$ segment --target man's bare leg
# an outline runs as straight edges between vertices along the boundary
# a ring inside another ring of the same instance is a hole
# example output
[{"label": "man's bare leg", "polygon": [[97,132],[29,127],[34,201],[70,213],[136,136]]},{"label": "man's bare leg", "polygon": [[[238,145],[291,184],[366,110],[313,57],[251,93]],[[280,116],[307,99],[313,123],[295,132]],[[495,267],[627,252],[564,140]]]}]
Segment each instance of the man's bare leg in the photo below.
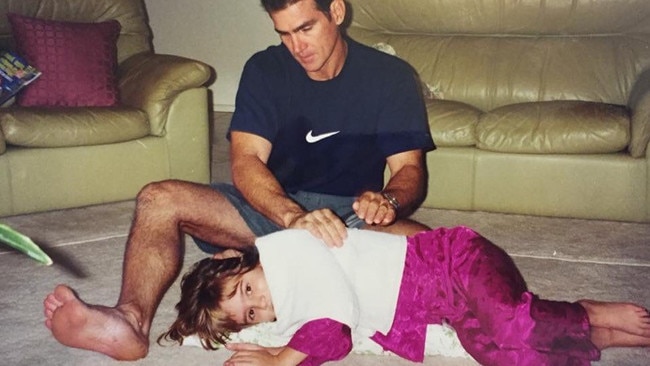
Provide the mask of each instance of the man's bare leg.
[{"label": "man's bare leg", "polygon": [[47,326],[58,341],[65,345],[100,352],[118,360],[132,360],[144,357],[148,353],[150,328],[153,316],[163,296],[178,275],[181,267],[183,253],[182,236],[184,232],[207,241],[235,247],[252,244],[255,238],[253,234],[228,200],[208,187],[187,182],[166,181],[148,185],[138,194],[135,213],[124,256],[122,284],[119,298],[115,307],[109,307],[84,304],[69,287],[59,286],[45,299],[44,306]]}]

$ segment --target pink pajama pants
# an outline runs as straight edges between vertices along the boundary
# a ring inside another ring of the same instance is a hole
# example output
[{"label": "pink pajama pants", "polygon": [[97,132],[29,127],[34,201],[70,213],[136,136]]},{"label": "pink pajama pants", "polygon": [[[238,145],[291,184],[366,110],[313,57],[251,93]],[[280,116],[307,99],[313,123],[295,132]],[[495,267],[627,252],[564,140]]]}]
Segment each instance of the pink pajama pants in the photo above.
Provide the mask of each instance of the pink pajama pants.
[{"label": "pink pajama pants", "polygon": [[462,227],[450,229],[443,228],[421,233],[409,238],[405,268],[393,325],[388,335],[376,334],[371,338],[387,349],[412,361],[421,361],[424,356],[424,346],[427,324],[437,324],[447,321],[455,330],[463,346],[474,359],[484,365],[589,365],[591,361],[599,359],[600,353],[590,340],[590,329],[588,317],[583,307],[577,303],[543,300],[528,292],[525,282],[512,260],[504,251],[470,229]]}]

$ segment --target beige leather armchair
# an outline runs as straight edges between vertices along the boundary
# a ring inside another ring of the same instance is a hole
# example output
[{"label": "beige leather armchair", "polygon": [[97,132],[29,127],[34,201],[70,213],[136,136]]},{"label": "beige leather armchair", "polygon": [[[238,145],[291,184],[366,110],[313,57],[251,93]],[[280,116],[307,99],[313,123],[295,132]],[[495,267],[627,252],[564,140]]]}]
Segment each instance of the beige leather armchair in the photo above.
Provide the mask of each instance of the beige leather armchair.
[{"label": "beige leather armchair", "polygon": [[394,53],[412,64],[426,85],[427,107],[432,134],[439,149],[428,154],[429,184],[425,207],[613,220],[650,222],[650,50],[650,2],[631,0],[572,1],[428,0],[348,0],[353,14],[349,34],[356,40]]},{"label": "beige leather armchair", "polygon": [[98,22],[116,18],[122,26],[118,42],[118,81],[121,103],[116,107],[67,107],[45,108],[8,107],[0,109],[0,216],[89,205],[131,199],[148,182],[172,178],[206,183],[210,180],[209,163],[208,102],[206,85],[213,71],[203,63],[176,56],[155,54],[151,45],[151,37],[143,0],[10,0],[0,3],[0,47],[13,47],[11,29],[4,14],[11,12],[39,18],[80,22]]}]

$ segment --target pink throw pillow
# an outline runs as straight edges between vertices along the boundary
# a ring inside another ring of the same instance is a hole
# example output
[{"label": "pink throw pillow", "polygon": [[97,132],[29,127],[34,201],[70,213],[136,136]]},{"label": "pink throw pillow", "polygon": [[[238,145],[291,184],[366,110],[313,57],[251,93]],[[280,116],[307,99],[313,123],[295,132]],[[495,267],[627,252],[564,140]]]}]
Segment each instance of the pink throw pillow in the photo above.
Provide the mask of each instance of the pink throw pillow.
[{"label": "pink throw pillow", "polygon": [[25,88],[17,97],[17,104],[21,106],[115,106],[119,101],[116,77],[117,61],[117,40],[121,27],[118,21],[114,20],[98,23],[87,23],[56,21],[41,19],[10,13],[8,17],[11,24],[18,52],[31,64],[43,73],[41,77]]}]

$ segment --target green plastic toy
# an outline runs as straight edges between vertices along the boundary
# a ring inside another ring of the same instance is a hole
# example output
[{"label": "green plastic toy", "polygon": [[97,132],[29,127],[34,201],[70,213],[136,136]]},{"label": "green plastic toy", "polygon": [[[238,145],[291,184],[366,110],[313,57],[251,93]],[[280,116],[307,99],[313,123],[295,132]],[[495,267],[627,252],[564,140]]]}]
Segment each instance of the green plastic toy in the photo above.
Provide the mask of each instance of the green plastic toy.
[{"label": "green plastic toy", "polygon": [[36,244],[28,236],[24,235],[5,224],[0,224],[0,241],[5,243],[19,251],[24,253],[39,262],[49,266],[53,264],[52,259]]}]

